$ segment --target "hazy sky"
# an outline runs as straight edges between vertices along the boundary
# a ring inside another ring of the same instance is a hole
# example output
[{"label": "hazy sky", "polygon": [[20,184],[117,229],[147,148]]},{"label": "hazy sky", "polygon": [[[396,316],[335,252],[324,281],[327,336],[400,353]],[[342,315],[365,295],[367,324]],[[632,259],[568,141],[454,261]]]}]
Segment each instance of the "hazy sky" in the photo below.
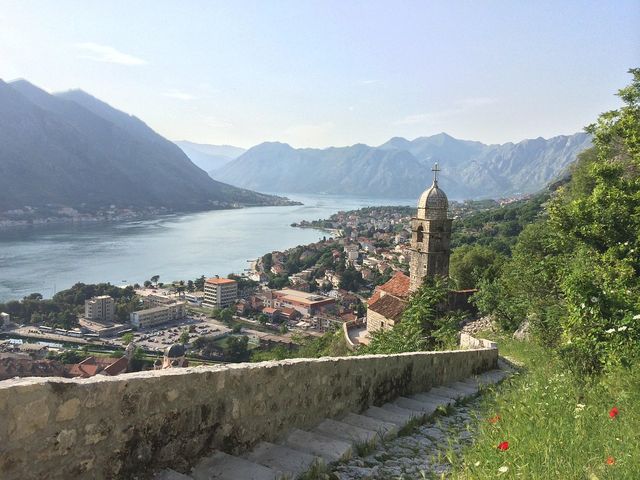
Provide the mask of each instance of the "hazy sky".
[{"label": "hazy sky", "polygon": [[532,137],[574,133],[602,112],[618,105],[614,92],[629,82],[628,68],[640,65],[640,0],[590,1],[361,1],[341,0],[174,1],[0,0],[0,78],[6,81],[22,77],[51,92],[80,88],[141,119],[169,139],[247,146],[273,139],[299,146],[347,145],[361,142],[376,145],[396,135],[412,138],[444,131],[456,137],[498,143]]}]

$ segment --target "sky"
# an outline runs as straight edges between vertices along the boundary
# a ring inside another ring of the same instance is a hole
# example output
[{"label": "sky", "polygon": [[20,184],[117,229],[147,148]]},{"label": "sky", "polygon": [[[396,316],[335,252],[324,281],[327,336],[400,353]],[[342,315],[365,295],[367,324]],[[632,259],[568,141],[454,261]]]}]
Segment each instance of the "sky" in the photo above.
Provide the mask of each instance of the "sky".
[{"label": "sky", "polygon": [[136,115],[168,139],[248,147],[266,141],[282,141],[297,147],[326,147],[364,143],[376,146],[395,136],[411,138],[444,132],[459,138],[495,143],[575,133],[596,119],[599,113],[619,106],[615,92],[630,82],[629,68],[640,66],[640,0],[590,1],[537,1],[487,0],[483,1],[231,0],[225,1],[165,0],[0,0],[0,78],[7,82],[21,77],[51,92],[79,88],[128,113]]}]

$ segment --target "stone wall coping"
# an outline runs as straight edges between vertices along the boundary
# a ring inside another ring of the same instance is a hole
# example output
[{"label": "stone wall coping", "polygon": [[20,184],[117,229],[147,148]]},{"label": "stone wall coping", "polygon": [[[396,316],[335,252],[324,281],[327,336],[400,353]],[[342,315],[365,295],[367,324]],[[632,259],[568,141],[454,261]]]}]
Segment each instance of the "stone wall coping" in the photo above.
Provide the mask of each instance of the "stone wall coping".
[{"label": "stone wall coping", "polygon": [[[127,373],[115,376],[98,375],[88,378],[42,377],[22,377],[0,381],[0,389],[5,389],[23,386],[42,385],[52,383],[87,384],[117,382],[129,380],[155,378],[167,376],[175,376],[233,370],[252,369],[260,369],[307,363],[326,363],[346,361],[364,361],[374,359],[420,356],[440,356],[444,354],[454,354],[461,350],[445,350],[441,351],[409,352],[393,354],[373,354],[335,357],[301,358],[256,362],[232,363],[217,365],[199,366],[160,370],[155,370]],[[482,347],[463,349],[467,352],[491,350],[493,348]]]}]

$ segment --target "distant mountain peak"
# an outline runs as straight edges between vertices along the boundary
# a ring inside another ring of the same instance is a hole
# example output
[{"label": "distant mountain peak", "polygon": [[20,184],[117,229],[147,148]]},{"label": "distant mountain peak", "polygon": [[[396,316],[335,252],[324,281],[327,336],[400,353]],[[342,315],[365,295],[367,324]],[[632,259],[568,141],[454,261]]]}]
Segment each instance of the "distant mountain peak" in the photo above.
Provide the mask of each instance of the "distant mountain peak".
[{"label": "distant mountain peak", "polygon": [[577,153],[590,146],[588,137],[581,134],[550,139],[531,139],[514,144],[486,145],[481,142],[457,139],[446,133],[408,140],[402,137],[394,137],[377,148],[359,144],[348,147],[332,147],[324,149],[296,149],[278,142],[268,142],[258,145],[212,174],[217,179],[250,188],[289,192],[342,194],[402,198],[417,196],[432,182],[431,166],[436,159],[442,167],[441,185],[452,199],[499,197],[532,192],[542,188],[576,158]]},{"label": "distant mountain peak", "polygon": [[141,121],[80,90],[74,90],[53,95],[21,78],[8,84],[0,83],[0,212],[28,206],[50,208],[59,206],[76,207],[94,211],[114,205],[120,208],[165,211],[190,211],[237,206],[281,203],[281,199],[214,181],[200,169],[174,144],[158,134]]}]

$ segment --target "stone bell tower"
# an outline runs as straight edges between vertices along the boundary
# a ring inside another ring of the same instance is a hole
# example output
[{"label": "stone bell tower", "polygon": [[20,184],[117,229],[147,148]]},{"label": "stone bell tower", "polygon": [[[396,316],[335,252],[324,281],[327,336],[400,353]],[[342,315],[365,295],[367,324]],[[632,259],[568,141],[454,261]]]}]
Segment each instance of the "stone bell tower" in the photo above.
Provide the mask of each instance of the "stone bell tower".
[{"label": "stone bell tower", "polygon": [[452,220],[448,218],[448,200],[446,195],[438,186],[438,164],[436,163],[433,169],[434,175],[433,184],[421,196],[418,203],[417,216],[411,219],[411,227],[412,233],[410,251],[410,291],[414,292],[419,288],[425,277],[448,277],[449,273],[450,241],[451,236]]}]

